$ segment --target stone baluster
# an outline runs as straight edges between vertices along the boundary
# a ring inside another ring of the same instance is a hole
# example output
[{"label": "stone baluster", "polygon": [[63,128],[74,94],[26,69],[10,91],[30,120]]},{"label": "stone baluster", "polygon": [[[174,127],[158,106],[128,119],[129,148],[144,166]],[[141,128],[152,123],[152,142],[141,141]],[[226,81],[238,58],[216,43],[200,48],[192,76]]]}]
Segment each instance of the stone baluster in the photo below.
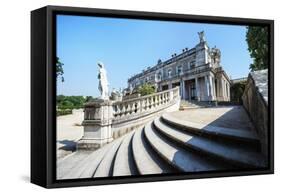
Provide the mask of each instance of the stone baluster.
[{"label": "stone baluster", "polygon": [[135,102],[131,102],[130,105],[130,114],[134,114],[135,112]]},{"label": "stone baluster", "polygon": [[117,116],[120,117],[121,117],[121,108],[119,103],[116,107],[117,107]]},{"label": "stone baluster", "polygon": [[141,100],[138,100],[137,103],[137,111],[135,112],[140,113],[141,111]]},{"label": "stone baluster", "polygon": [[126,116],[129,112],[128,110],[129,108],[128,103],[126,103],[124,107],[125,107],[125,114]]},{"label": "stone baluster", "polygon": [[139,113],[143,112],[142,111],[143,105],[143,100],[139,100],[139,106],[140,104],[139,109]]},{"label": "stone baluster", "polygon": [[117,105],[113,105],[113,116],[116,117],[118,113],[117,109]]},{"label": "stone baluster", "polygon": [[146,100],[144,99],[142,99],[142,111],[143,113],[146,109]]},{"label": "stone baluster", "polygon": [[128,103],[127,109],[127,113],[129,116],[132,112],[132,103]]},{"label": "stone baluster", "polygon": [[138,113],[138,107],[139,109],[138,105],[139,107],[139,101],[135,101],[137,102],[134,102],[134,109],[133,113],[135,114]]},{"label": "stone baluster", "polygon": [[149,98],[146,98],[146,110],[150,109],[149,108]]},{"label": "stone baluster", "polygon": [[168,100],[168,93],[166,93],[164,94],[165,98],[164,103],[167,104]]},{"label": "stone baluster", "polygon": [[156,95],[155,98],[155,105],[156,107],[160,104],[158,104],[159,100],[158,102],[159,95]]},{"label": "stone baluster", "polygon": [[132,112],[132,103],[128,103],[127,109],[127,113],[129,116]]},{"label": "stone baluster", "polygon": [[125,108],[125,104],[122,104],[121,107],[121,112],[120,116],[121,118],[124,114],[125,116],[126,109]]},{"label": "stone baluster", "polygon": [[169,92],[169,102],[171,102],[174,98],[174,91],[176,90],[173,90]]}]

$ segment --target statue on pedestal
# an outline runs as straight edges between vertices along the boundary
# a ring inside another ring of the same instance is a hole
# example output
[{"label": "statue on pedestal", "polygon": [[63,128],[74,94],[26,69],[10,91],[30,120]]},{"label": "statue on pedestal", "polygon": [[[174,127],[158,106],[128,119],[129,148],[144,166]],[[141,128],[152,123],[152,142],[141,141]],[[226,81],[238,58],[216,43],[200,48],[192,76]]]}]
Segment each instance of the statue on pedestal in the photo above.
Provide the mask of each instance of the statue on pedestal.
[{"label": "statue on pedestal", "polygon": [[113,139],[113,133],[111,128],[113,113],[112,101],[109,100],[109,90],[106,71],[102,62],[98,62],[99,70],[98,76],[99,84],[98,88],[101,94],[100,99],[96,99],[88,103],[85,103],[84,108],[84,119],[82,123],[84,129],[84,133],[82,139],[80,139],[76,147],[81,150],[95,150],[112,141]]},{"label": "statue on pedestal", "polygon": [[98,65],[100,69],[99,70],[98,78],[99,80],[99,86],[98,88],[101,94],[101,99],[106,100],[110,99],[109,98],[109,84],[107,80],[107,76],[105,68],[103,63],[102,62],[98,62]]}]

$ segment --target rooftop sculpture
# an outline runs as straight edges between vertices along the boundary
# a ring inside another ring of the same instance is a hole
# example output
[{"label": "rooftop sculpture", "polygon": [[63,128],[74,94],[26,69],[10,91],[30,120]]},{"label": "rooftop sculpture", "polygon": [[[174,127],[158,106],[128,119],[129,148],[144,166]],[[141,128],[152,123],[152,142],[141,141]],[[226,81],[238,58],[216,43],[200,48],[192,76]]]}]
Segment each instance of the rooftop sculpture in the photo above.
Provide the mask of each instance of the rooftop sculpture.
[{"label": "rooftop sculpture", "polygon": [[100,98],[104,100],[108,100],[109,98],[109,86],[108,88],[109,84],[107,78],[107,74],[103,63],[102,62],[98,62],[99,70],[98,78],[99,80],[99,86],[98,88],[101,94],[101,97]]},{"label": "rooftop sculpture", "polygon": [[200,43],[205,42],[205,36],[204,31],[200,31],[202,32],[198,32],[199,37],[200,41]]}]

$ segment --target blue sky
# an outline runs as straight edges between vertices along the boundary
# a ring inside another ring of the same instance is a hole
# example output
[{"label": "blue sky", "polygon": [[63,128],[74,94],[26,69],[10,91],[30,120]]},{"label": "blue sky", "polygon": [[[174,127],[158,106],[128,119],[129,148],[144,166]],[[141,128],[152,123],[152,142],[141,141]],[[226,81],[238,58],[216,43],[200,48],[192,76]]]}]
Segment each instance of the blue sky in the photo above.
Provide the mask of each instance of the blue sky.
[{"label": "blue sky", "polygon": [[181,53],[183,48],[193,48],[199,41],[197,32],[204,30],[207,42],[210,47],[215,46],[221,50],[221,63],[226,72],[233,78],[247,77],[249,70],[249,64],[253,62],[247,49],[247,44],[245,40],[246,30],[246,26],[204,24],[181,22],[153,21],[149,20],[122,19],[81,16],[73,16],[59,15],[57,18],[57,55],[64,64],[64,74],[65,82],[58,81],[57,86],[57,93],[67,95],[99,96],[97,75],[98,71],[97,61],[102,61],[107,69],[108,79],[110,85],[110,89],[115,88],[117,89],[126,87],[128,78],[148,67],[156,64],[158,59],[167,60],[174,53]]}]

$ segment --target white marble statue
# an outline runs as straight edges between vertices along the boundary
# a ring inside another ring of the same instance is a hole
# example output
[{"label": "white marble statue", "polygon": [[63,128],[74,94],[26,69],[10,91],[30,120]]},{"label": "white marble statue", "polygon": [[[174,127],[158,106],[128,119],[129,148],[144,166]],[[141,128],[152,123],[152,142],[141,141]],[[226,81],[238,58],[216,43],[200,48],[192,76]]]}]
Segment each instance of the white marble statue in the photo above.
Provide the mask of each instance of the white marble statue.
[{"label": "white marble statue", "polygon": [[205,42],[205,36],[204,31],[200,31],[202,32],[198,32],[199,37],[200,41],[200,43]]},{"label": "white marble statue", "polygon": [[99,90],[101,94],[101,99],[106,100],[110,99],[109,98],[109,84],[107,80],[107,76],[105,68],[103,63],[102,62],[98,62],[99,70],[98,78],[99,80]]}]

